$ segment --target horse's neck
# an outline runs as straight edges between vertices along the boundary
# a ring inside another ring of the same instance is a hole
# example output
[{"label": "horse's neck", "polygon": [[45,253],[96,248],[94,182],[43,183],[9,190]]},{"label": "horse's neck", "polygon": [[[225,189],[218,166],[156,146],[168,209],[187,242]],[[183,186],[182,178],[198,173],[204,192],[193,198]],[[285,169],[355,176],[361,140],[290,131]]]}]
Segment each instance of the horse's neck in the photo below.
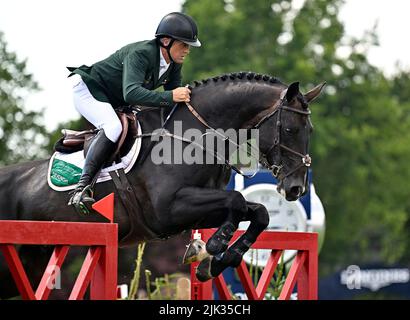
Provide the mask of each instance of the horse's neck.
[{"label": "horse's neck", "polygon": [[280,98],[280,94],[283,89],[282,85],[271,85],[252,83],[241,83],[230,87],[226,86],[202,88],[195,93],[192,104],[208,123],[215,128],[220,128],[225,130],[230,129],[239,129],[244,128],[245,124],[274,105],[276,101]]}]

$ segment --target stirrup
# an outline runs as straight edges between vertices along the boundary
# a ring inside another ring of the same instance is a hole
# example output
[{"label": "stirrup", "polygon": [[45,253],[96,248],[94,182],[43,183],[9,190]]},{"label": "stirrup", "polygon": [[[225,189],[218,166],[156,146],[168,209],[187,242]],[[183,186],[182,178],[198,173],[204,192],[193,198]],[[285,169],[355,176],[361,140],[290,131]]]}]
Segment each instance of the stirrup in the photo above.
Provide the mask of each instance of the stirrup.
[{"label": "stirrup", "polygon": [[78,213],[82,215],[86,215],[90,214],[91,210],[91,205],[96,202],[93,198],[93,194],[92,187],[91,185],[87,185],[87,186],[81,189],[82,188],[77,188],[73,191],[70,193],[71,197],[68,203],[68,205],[72,205],[76,211]]}]

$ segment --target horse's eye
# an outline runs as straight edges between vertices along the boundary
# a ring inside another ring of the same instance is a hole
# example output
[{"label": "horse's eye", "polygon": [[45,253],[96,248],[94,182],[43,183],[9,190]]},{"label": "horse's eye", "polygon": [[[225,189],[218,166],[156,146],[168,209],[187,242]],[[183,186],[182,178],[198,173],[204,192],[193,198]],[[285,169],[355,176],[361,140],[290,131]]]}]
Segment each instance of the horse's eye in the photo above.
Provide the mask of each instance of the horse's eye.
[{"label": "horse's eye", "polygon": [[299,128],[285,128],[285,132],[289,134],[297,134],[299,130]]}]

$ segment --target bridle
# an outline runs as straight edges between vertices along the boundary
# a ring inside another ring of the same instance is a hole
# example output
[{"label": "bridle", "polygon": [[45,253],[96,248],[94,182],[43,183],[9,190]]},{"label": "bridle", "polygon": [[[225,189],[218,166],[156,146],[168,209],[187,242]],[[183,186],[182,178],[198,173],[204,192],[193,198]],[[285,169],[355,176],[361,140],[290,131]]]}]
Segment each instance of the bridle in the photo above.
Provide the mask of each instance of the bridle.
[{"label": "bridle", "polygon": [[[301,159],[301,163],[289,171],[283,174],[282,179],[288,177],[299,169],[303,167],[310,167],[312,162],[311,157],[307,154],[303,154],[296,151],[283,144],[281,140],[281,129],[282,125],[281,118],[283,110],[306,116],[310,116],[311,111],[307,109],[306,111],[293,108],[284,105],[285,101],[285,98],[281,97],[276,104],[270,108],[275,108],[272,112],[263,117],[256,125],[251,128],[257,129],[265,122],[276,114],[277,114],[276,131],[276,137],[274,143],[268,150],[265,154],[260,154],[260,163],[270,170],[275,178],[278,178],[283,168],[282,161],[282,149],[283,149],[297,156]],[[275,164],[270,164],[268,159],[270,154],[274,151],[275,148],[278,148],[277,156],[278,160]]]},{"label": "bridle", "polygon": [[[266,110],[274,109],[258,120],[256,124],[247,126],[247,129],[258,129],[265,122],[276,114],[278,115],[277,119],[276,136],[274,143],[265,154],[262,153],[247,142],[247,147],[259,153],[259,157],[258,161],[265,167],[270,170],[275,178],[279,178],[283,168],[282,159],[282,149],[283,149],[301,158],[301,163],[288,172],[284,173],[281,178],[283,179],[289,176],[302,167],[310,167],[311,163],[311,157],[307,154],[300,153],[281,143],[281,121],[282,111],[287,111],[306,116],[311,114],[311,110],[301,110],[289,107],[284,105],[285,100],[283,91],[279,100]],[[180,104],[176,103],[164,122],[160,131],[155,135],[166,136],[188,143],[193,144],[211,154],[218,159],[223,159],[223,157],[197,143],[171,133],[164,128]],[[222,139],[234,145],[238,148],[242,147],[208,124],[208,123],[195,109],[189,102],[184,103],[196,119]],[[239,174],[247,178],[251,178],[255,176],[258,171],[249,176],[226,159],[224,161],[227,166]],[[279,149],[277,154],[278,161],[272,164],[269,162],[268,157],[275,148]],[[152,141],[150,145],[141,156],[140,163],[143,163],[156,141]],[[152,137],[155,133],[139,134],[136,138]],[[247,149],[246,151],[249,157],[255,158]],[[307,185],[307,178],[304,184]],[[253,119],[248,123],[253,123]]]},{"label": "bridle", "polygon": [[[311,157],[307,154],[302,154],[281,143],[281,128],[282,124],[281,121],[282,111],[287,111],[296,113],[302,115],[309,116],[311,113],[310,109],[305,111],[293,108],[284,105],[285,101],[284,94],[282,94],[280,99],[275,104],[268,109],[275,109],[263,117],[259,121],[248,129],[258,129],[265,122],[276,114],[277,114],[276,132],[276,137],[274,143],[265,154],[260,152],[259,162],[264,166],[271,171],[274,177],[278,178],[283,169],[282,158],[282,149],[283,149],[301,158],[301,163],[289,171],[283,174],[282,179],[289,176],[302,167],[310,167],[311,163]],[[213,131],[227,141],[231,139],[223,135],[208,124],[206,120],[199,114],[191,104],[185,103],[191,113],[204,125],[209,129]],[[268,157],[275,148],[278,148],[277,159],[279,160],[275,163],[269,163]],[[227,162],[228,166],[238,173],[248,178],[253,177],[256,173],[251,176],[245,174],[233,165]],[[236,145],[239,147],[235,142],[229,141]],[[252,147],[248,142],[248,146]]]}]

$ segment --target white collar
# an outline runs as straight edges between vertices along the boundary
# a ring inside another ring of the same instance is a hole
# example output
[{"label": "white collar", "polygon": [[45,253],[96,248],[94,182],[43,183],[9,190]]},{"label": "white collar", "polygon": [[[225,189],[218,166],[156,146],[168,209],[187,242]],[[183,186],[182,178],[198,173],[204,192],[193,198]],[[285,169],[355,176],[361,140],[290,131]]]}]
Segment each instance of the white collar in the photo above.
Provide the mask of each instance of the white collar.
[{"label": "white collar", "polygon": [[161,47],[159,50],[160,50],[160,73],[162,69],[167,70],[170,64],[171,63],[167,63],[162,53]]}]

